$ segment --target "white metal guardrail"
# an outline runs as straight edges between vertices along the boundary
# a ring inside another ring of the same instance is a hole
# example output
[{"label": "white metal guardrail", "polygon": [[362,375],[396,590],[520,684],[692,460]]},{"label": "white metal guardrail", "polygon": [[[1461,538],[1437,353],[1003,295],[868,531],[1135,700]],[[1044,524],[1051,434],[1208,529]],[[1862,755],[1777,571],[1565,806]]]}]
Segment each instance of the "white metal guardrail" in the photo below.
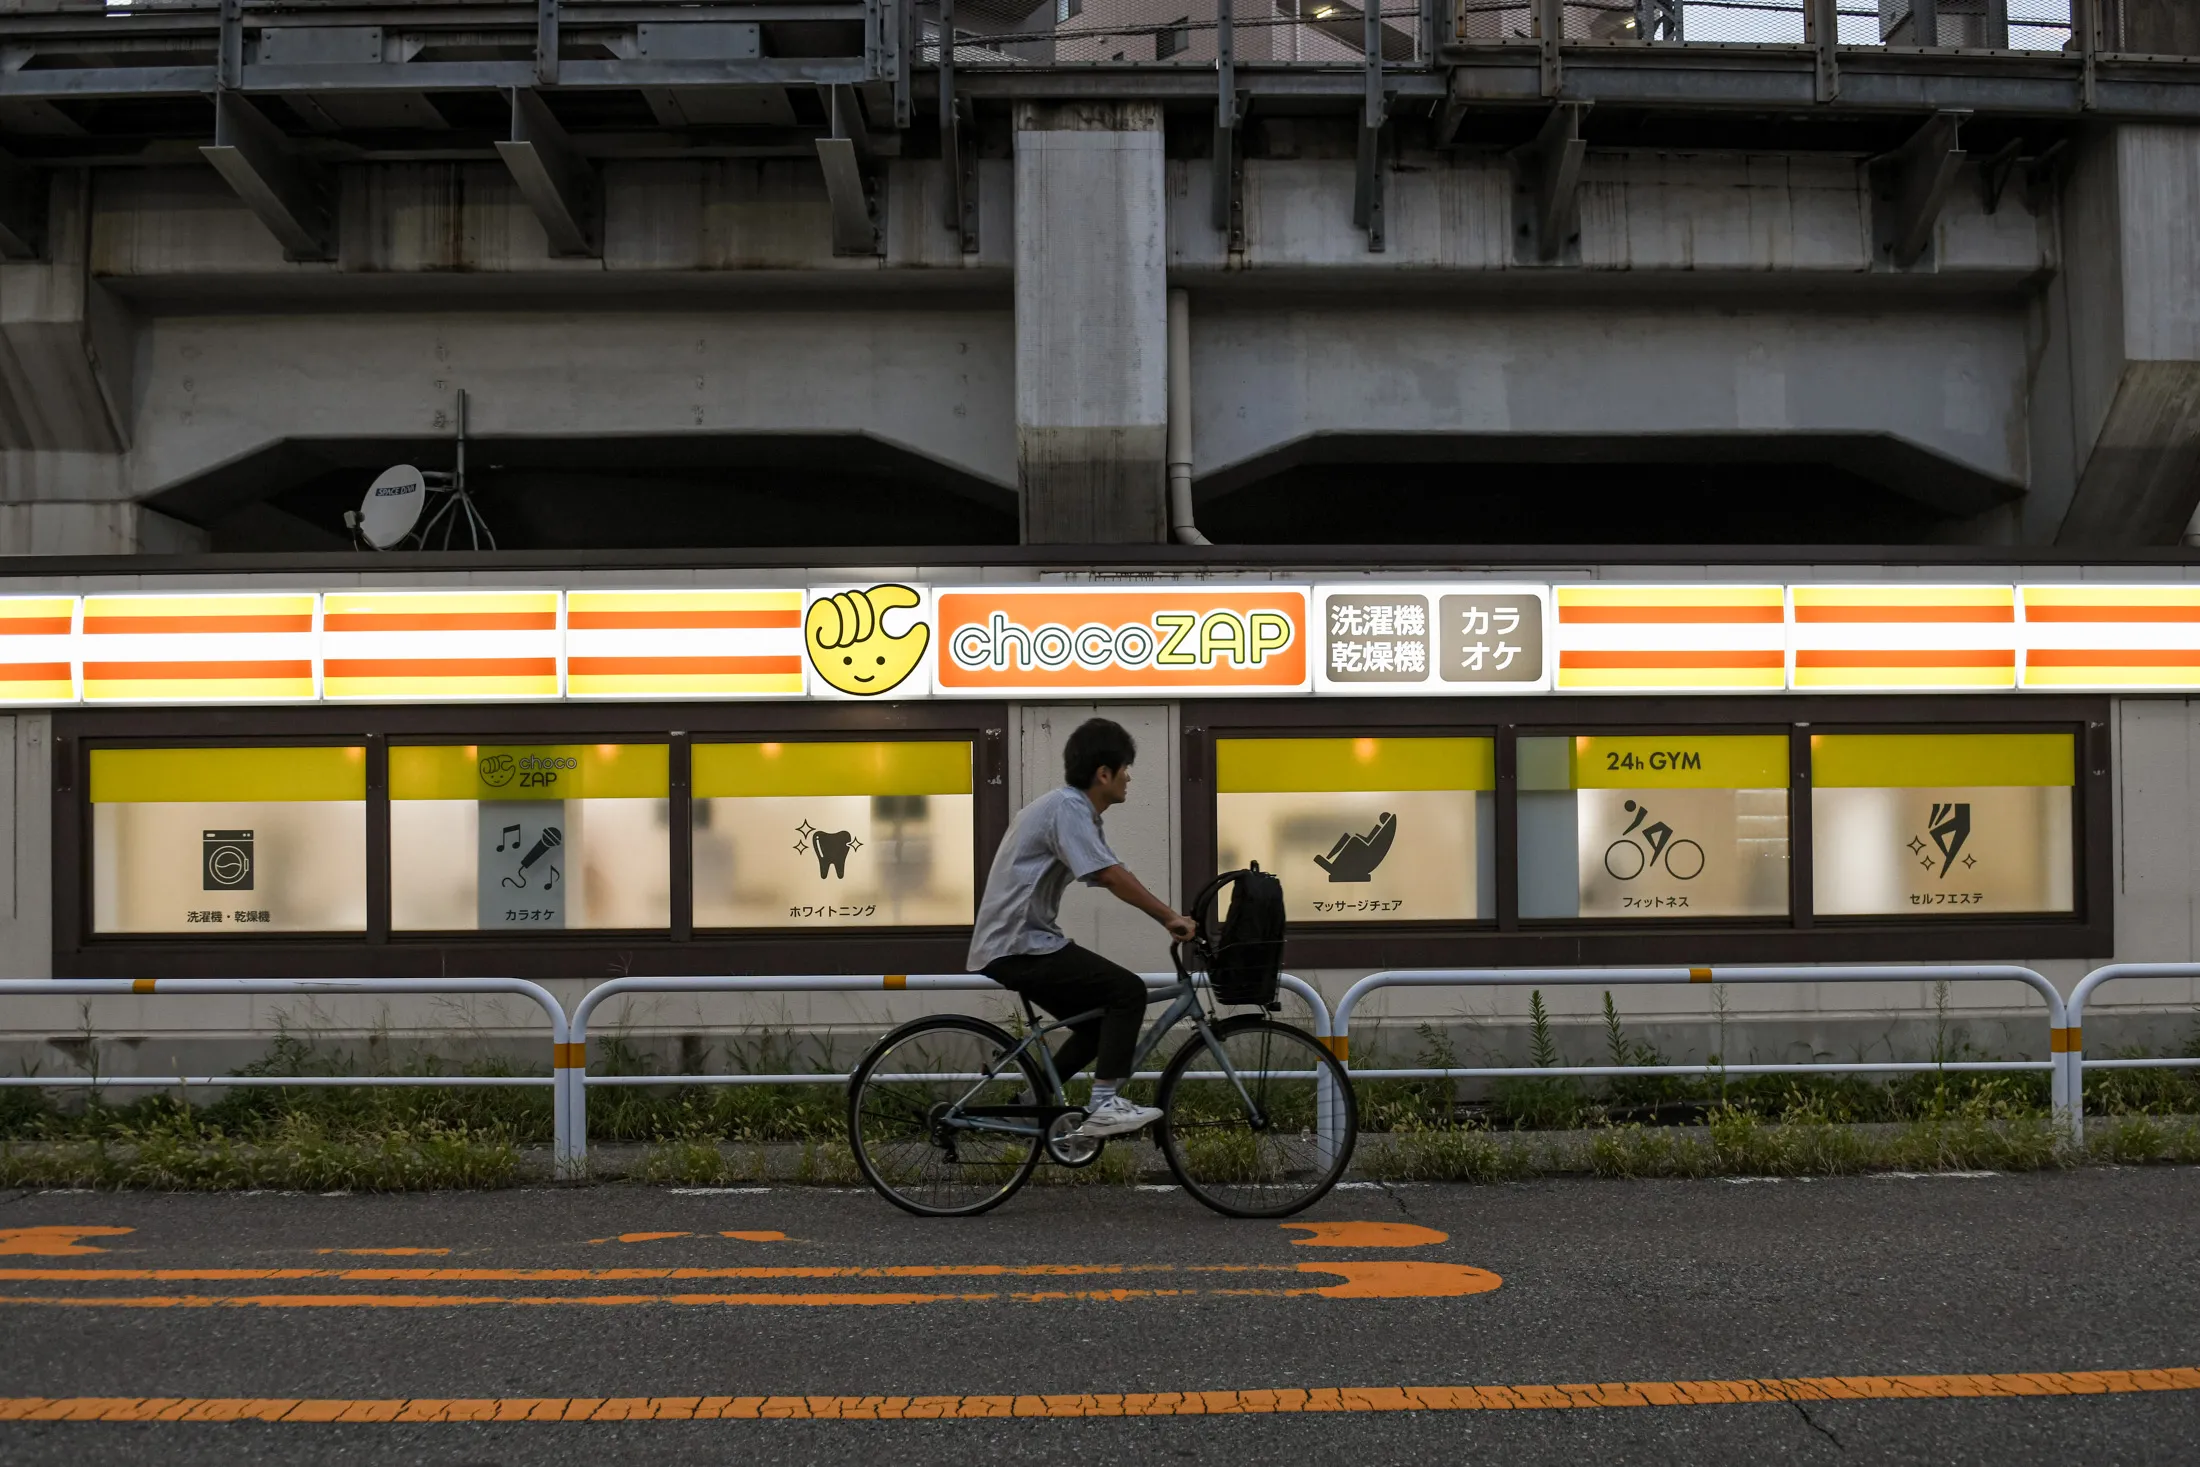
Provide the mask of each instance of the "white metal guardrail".
[{"label": "white metal guardrail", "polygon": [[[567,1120],[554,1153],[560,1176],[578,1175],[585,1170],[587,1149],[587,1091],[590,1086],[797,1084],[847,1084],[849,1072],[590,1075],[586,1069],[587,1025],[602,1002],[635,994],[695,993],[1008,991],[980,973],[951,974],[634,977],[616,979],[592,989],[574,1009],[570,1040],[559,1052],[560,1114]],[[1288,973],[1279,977],[1279,986],[1299,997],[1307,1005],[1314,1035],[1334,1049],[1330,1010],[1316,989]],[[1174,974],[1141,974],[1150,989],[1169,987],[1179,981]]]},{"label": "white metal guardrail", "polygon": [[[587,1027],[598,1006],[612,998],[644,993],[1005,991],[981,974],[821,975],[622,978],[592,988],[568,1019],[557,999],[540,984],[511,978],[203,979],[0,979],[0,997],[494,995],[523,995],[542,1009],[551,1030],[554,1064],[550,1076],[380,1075],[0,1075],[0,1087],[93,1089],[195,1087],[551,1087],[553,1096],[554,1161],[560,1177],[582,1174],[587,1158],[587,1091],[590,1086],[846,1083],[846,1073],[589,1075],[586,1070]],[[1523,987],[1886,982],[2015,982],[2038,992],[2048,1009],[2049,1059],[2005,1061],[1922,1061],[1556,1066],[1367,1067],[1350,1069],[1356,1079],[1571,1079],[1780,1074],[1888,1074],[1934,1072],[2050,1072],[2052,1105],[2075,1143],[2083,1139],[2083,1081],[2086,1070],[2200,1068],[2200,1057],[2085,1058],[2081,1024],[2087,1004],[2103,984],[2127,979],[2200,977],[2200,963],[2109,964],[2085,975],[2066,1003],[2052,982],[2032,969],[2014,965],[1883,965],[1385,970],[1351,984],[1333,1014],[1317,990],[1294,975],[1282,975],[1279,985],[1305,1003],[1312,1033],[1349,1065],[1351,1017],[1368,994],[1393,987]],[[1175,982],[1174,975],[1146,975],[1156,989]]]},{"label": "white metal guardrail", "polygon": [[1721,966],[1612,968],[1393,970],[1373,974],[1353,984],[1336,1007],[1334,1047],[1349,1065],[1350,1022],[1355,1009],[1369,993],[1392,987],[1520,987],[1802,983],[1852,983],[1893,981],[2018,982],[2040,994],[2048,1007],[2051,1043],[2049,1059],[2012,1061],[1766,1063],[1634,1066],[1386,1068],[1352,1069],[1354,1077],[1370,1079],[1508,1078],[1513,1079],[1850,1073],[1881,1074],[1941,1071],[2043,1071],[2051,1073],[2052,1103],[2057,1115],[2074,1114],[2073,1069],[2062,1062],[2059,1037],[2066,1032],[2065,1003],[2052,982],[2031,969],[2013,965],[1931,966]]},{"label": "white metal guardrail", "polygon": [[2125,963],[2107,965],[2089,972],[2075,988],[2069,1001],[2067,1025],[2059,1034],[2057,1047],[2069,1073],[2069,1085],[2073,1100],[2070,1115],[2070,1133],[2073,1141],[2083,1141],[2083,1075],[2087,1069],[2200,1068],[2200,1058],[2172,1057],[2086,1059],[2083,1052],[2082,1030],[2084,1011],[2096,990],[2108,983],[2128,979],[2200,977],[2200,963]]},{"label": "white metal guardrail", "polygon": [[[542,1009],[551,1029],[554,1058],[565,1052],[568,1030],[565,1012],[555,997],[538,983],[512,978],[461,978],[249,979],[0,979],[0,996],[214,996],[259,995],[283,996],[478,995],[513,994],[529,998]],[[0,1076],[0,1086],[42,1088],[278,1087],[287,1088],[371,1086],[553,1087],[553,1134],[567,1134],[566,1098],[554,1072],[547,1076],[109,1076]]]}]

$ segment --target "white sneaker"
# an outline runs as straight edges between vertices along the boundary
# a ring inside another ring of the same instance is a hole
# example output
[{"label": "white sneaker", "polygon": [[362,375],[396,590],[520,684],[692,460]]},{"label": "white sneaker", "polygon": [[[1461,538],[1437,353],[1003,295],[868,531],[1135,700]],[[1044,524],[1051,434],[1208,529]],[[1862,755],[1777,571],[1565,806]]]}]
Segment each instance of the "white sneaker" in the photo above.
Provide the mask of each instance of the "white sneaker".
[{"label": "white sneaker", "polygon": [[1090,1111],[1087,1118],[1075,1134],[1087,1138],[1106,1138],[1134,1133],[1159,1120],[1163,1113],[1157,1108],[1136,1105],[1117,1095]]}]

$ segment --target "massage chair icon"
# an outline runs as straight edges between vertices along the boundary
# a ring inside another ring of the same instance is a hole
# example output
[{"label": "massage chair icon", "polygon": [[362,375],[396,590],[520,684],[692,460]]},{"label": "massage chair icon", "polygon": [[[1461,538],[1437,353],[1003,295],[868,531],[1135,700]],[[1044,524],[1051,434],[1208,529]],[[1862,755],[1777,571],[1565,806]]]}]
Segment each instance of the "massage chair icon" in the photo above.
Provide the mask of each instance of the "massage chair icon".
[{"label": "massage chair icon", "polygon": [[1366,883],[1386,857],[1396,837],[1397,823],[1394,813],[1383,812],[1374,828],[1364,835],[1348,833],[1339,837],[1326,856],[1314,856],[1314,862],[1326,872],[1331,883]]}]

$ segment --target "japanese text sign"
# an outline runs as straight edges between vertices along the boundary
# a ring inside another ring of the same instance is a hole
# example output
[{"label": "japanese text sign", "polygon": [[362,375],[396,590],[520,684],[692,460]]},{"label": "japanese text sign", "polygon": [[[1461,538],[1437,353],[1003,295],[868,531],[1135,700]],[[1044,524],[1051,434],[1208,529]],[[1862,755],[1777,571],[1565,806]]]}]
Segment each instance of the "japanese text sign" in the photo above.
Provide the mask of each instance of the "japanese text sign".
[{"label": "japanese text sign", "polygon": [[1434,694],[1463,692],[1535,692],[1549,688],[1546,651],[1547,588],[1479,583],[1415,583],[1394,585],[1340,584],[1315,586],[1314,597],[1322,643],[1317,661],[1316,690],[1329,693]]}]

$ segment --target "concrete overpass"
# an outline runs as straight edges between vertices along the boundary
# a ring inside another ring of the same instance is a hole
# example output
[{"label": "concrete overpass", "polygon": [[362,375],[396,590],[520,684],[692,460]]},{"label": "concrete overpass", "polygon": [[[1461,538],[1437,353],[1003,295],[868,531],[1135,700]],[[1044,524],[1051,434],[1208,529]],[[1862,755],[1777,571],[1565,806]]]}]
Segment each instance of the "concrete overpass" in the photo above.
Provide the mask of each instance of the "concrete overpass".
[{"label": "concrete overpass", "polygon": [[1117,5],[958,15],[915,4],[343,8],[299,17],[236,3],[85,12],[44,0],[0,5],[0,143],[10,155],[0,230],[0,550],[29,554],[341,548],[340,511],[387,462],[445,463],[463,389],[478,468],[506,484],[501,527],[513,546],[1162,541],[1170,537],[1170,293],[1181,291],[1189,341],[1174,399],[1198,517],[1239,539],[1398,540],[1399,519],[1370,511],[1393,484],[1436,524],[1506,503],[1547,541],[1618,539],[1549,487],[1609,474],[1673,496],[1695,539],[1721,538],[1674,466],[1796,507],[1792,531],[1758,538],[2138,546],[2174,544],[2200,498],[2200,35],[2171,0],[2078,0],[2071,11],[1916,0],[1869,24],[1823,0],[1767,0],[1754,45],[1698,40],[1717,13],[1661,0],[1255,16],[1250,5],[1189,19]]}]

